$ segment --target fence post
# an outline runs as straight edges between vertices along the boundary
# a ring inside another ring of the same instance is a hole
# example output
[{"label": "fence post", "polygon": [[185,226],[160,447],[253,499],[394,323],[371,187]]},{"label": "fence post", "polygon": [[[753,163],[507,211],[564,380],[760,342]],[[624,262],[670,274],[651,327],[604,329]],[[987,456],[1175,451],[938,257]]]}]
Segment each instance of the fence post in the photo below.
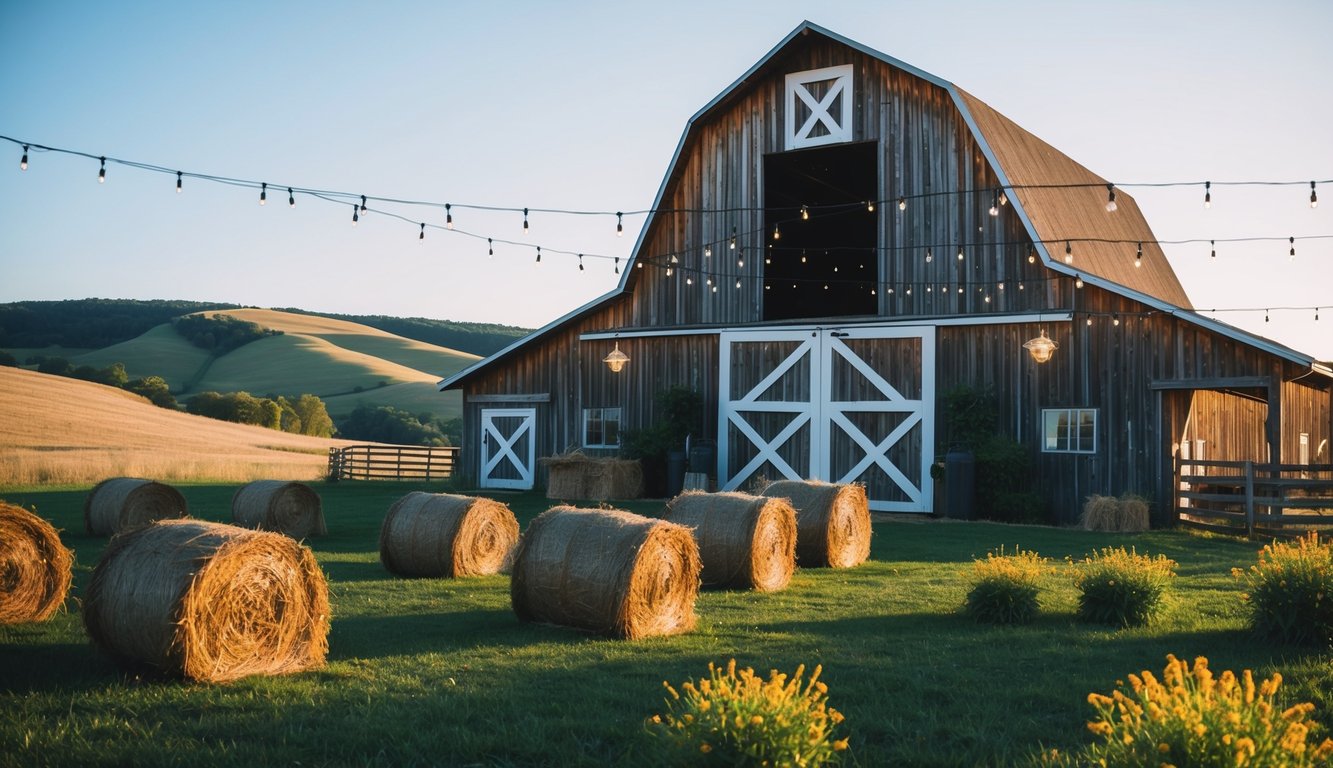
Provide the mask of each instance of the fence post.
[{"label": "fence post", "polygon": [[1246,460],[1244,468],[1245,472],[1245,508],[1247,537],[1254,537],[1255,521],[1254,482],[1254,462]]}]

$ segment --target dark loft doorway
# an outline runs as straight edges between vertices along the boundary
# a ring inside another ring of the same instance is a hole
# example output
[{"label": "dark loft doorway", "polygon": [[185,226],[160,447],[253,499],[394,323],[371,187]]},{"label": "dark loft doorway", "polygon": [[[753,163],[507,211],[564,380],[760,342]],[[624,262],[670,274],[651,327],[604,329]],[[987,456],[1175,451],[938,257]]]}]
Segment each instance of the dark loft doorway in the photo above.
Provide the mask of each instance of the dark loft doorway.
[{"label": "dark loft doorway", "polygon": [[878,142],[863,142],[772,154],[764,157],[765,243],[763,319],[767,320],[872,315],[878,312],[876,289],[878,281],[877,236],[879,210],[870,211],[866,203],[878,198]]}]

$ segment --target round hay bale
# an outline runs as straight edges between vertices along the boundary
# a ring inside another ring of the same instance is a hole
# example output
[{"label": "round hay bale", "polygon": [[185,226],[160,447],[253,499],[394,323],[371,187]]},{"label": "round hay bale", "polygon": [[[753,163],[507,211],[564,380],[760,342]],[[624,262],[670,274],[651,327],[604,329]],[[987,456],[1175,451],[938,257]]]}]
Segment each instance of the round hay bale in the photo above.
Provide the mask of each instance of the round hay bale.
[{"label": "round hay bale", "polygon": [[700,552],[703,584],[711,586],[750,588],[760,591],[778,591],[787,587],[794,571],[797,534],[795,513],[788,500],[737,493],[710,493],[688,492],[676,497],[668,503],[665,519],[692,529]]},{"label": "round hay bale", "polygon": [[869,558],[872,529],[864,486],[856,484],[833,484],[814,481],[781,480],[770,484],[762,492],[762,496],[788,499],[795,509],[797,528],[796,558],[802,567],[852,568]]},{"label": "round hay bale", "polygon": [[61,542],[57,531],[48,521],[23,508],[0,501],[0,625],[44,621],[62,606],[71,584],[73,555]]},{"label": "round hay bale", "polygon": [[310,537],[328,535],[322,511],[321,500],[318,494],[305,484],[272,480],[258,480],[241,487],[234,493],[231,504],[233,524],[243,527],[282,533],[299,540]]},{"label": "round hay bale", "polygon": [[137,529],[163,519],[182,518],[188,516],[188,506],[183,495],[172,486],[145,479],[119,477],[107,479],[96,485],[85,499],[84,514],[86,531],[92,535],[108,536]]},{"label": "round hay bale", "polygon": [[287,536],[197,520],[168,520],[113,538],[95,568],[86,593],[83,610],[85,627],[95,644],[120,662],[204,682],[224,682],[256,674],[277,675],[323,666],[326,653],[330,615],[326,580],[310,550]]},{"label": "round hay bale", "polygon": [[695,625],[694,603],[699,587],[700,559],[694,538],[685,527],[619,510],[591,510],[557,506],[534,518],[521,538],[514,559],[511,584],[511,602],[520,620],[564,625],[627,639],[676,634],[690,631]]},{"label": "round hay bale", "polygon": [[383,522],[379,538],[380,559],[386,569],[396,575],[419,577],[456,577],[494,574],[506,566],[519,537],[520,528],[516,518],[507,505],[490,499],[447,494],[412,492],[401,498],[391,506]]}]

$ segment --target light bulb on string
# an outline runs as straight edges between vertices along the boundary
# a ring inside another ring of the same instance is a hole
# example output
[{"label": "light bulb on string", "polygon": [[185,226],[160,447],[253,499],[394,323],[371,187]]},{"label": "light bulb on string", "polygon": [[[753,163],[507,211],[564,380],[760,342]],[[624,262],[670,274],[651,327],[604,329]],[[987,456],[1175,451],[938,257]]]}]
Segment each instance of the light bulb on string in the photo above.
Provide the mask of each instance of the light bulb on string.
[{"label": "light bulb on string", "polygon": [[99,172],[98,181],[100,183],[104,183],[106,176],[106,159],[104,156],[99,158],[101,164]]},{"label": "light bulb on string", "polygon": [[493,245],[493,239],[489,237],[487,238],[488,246],[488,258],[493,258],[494,254]]},{"label": "light bulb on string", "polygon": [[801,216],[802,220],[808,221],[810,217],[808,208],[806,205],[802,205],[800,211]]},{"label": "light bulb on string", "polygon": [[420,224],[420,228],[419,241],[424,241],[424,236],[425,224],[424,222]]},{"label": "light bulb on string", "polygon": [[1315,180],[1310,182],[1311,191],[1309,201],[1310,208],[1314,209],[1318,207],[1318,200],[1316,190],[1316,184]]},{"label": "light bulb on string", "polygon": [[925,262],[930,264],[933,260],[933,254],[930,248],[927,248],[925,256]]},{"label": "light bulb on string", "polygon": [[1028,250],[1027,260],[1029,264],[1034,264],[1036,259],[1035,248],[1029,245],[1029,252]]},{"label": "light bulb on string", "polygon": [[772,237],[775,241],[781,239],[781,234],[779,226],[775,224]]},{"label": "light bulb on string", "polygon": [[1205,209],[1211,208],[1212,201],[1211,200],[1211,181],[1205,181],[1205,193],[1203,205]]},{"label": "light bulb on string", "polygon": [[267,183],[263,182],[261,185],[261,193],[259,199],[259,205],[263,206],[266,205],[267,195],[266,193],[267,189]]},{"label": "light bulb on string", "polygon": [[296,202],[294,198],[294,194],[293,189],[289,187],[288,189],[289,197],[289,207],[295,207]]},{"label": "light bulb on string", "polygon": [[1140,242],[1137,247],[1137,250],[1134,262],[1135,268],[1140,268],[1142,261],[1142,243]]},{"label": "light bulb on string", "polygon": [[872,200],[866,202],[867,212],[873,213],[875,210],[875,202]]},{"label": "light bulb on string", "polygon": [[177,178],[176,183],[176,191],[179,195],[183,190],[183,172],[177,170],[176,174]]},{"label": "light bulb on string", "polygon": [[1078,289],[1082,289],[1084,286],[1084,282],[1080,275],[1076,275],[1075,287]]},{"label": "light bulb on string", "polygon": [[897,205],[899,212],[905,211],[907,206],[907,202],[904,196],[900,196],[898,199]]},{"label": "light bulb on string", "polygon": [[1120,318],[1118,312],[1113,314],[1113,326],[1119,327],[1120,323]]},{"label": "light bulb on string", "polygon": [[1296,254],[1294,246],[1294,235],[1289,238],[1290,247],[1289,254],[1289,260],[1294,260]]},{"label": "light bulb on string", "polygon": [[958,247],[957,256],[957,261],[963,261],[965,258],[965,254],[963,248],[960,243]]},{"label": "light bulb on string", "polygon": [[1001,207],[1007,205],[1008,199],[1005,191],[1002,187],[999,192],[999,203]]},{"label": "light bulb on string", "polygon": [[686,282],[687,286],[693,284],[692,276],[688,274],[687,273]]},{"label": "light bulb on string", "polygon": [[1210,255],[1212,259],[1215,259],[1216,257],[1215,241],[1210,239]]},{"label": "light bulb on string", "polygon": [[711,258],[712,252],[711,247],[705,246],[703,254],[705,258]]},{"label": "light bulb on string", "polygon": [[353,210],[352,222],[352,226],[355,227],[359,220],[359,212],[357,206],[354,204],[352,204]]},{"label": "light bulb on string", "polygon": [[1106,212],[1113,212],[1117,210],[1117,206],[1115,198],[1115,190],[1113,185],[1108,183],[1107,185],[1108,195],[1108,199],[1105,205]]},{"label": "light bulb on string", "polygon": [[28,155],[29,145],[26,144],[22,145],[23,151],[19,166],[21,171],[26,171],[28,167]]},{"label": "light bulb on string", "polygon": [[1093,323],[1091,314],[1090,316],[1089,314],[1085,322],[1086,326],[1091,327]]},{"label": "light bulb on string", "polygon": [[731,250],[735,250],[737,246],[737,236],[736,227],[733,227],[733,231],[729,243],[729,247]]},{"label": "light bulb on string", "polygon": [[1066,241],[1066,247],[1064,259],[1066,264],[1072,264],[1073,260],[1072,248],[1070,242],[1071,241]]},{"label": "light bulb on string", "polygon": [[620,257],[614,257],[613,273],[616,275],[620,275],[619,267]]},{"label": "light bulb on string", "polygon": [[360,196],[361,201],[359,211],[363,213],[367,211],[367,198],[364,194]]},{"label": "light bulb on string", "polygon": [[579,253],[578,256],[578,267],[579,271],[586,271],[583,263],[583,254]]},{"label": "light bulb on string", "polygon": [[993,198],[991,205],[988,210],[989,215],[993,217],[997,217],[999,213],[999,204],[998,195]]},{"label": "light bulb on string", "polygon": [[1266,324],[1270,322],[1269,314],[1269,310],[1267,308],[1265,311],[1265,316],[1264,320]]},{"label": "light bulb on string", "polygon": [[1316,322],[1319,321],[1319,307],[1315,307],[1315,312],[1314,319]]},{"label": "light bulb on string", "polygon": [[524,235],[527,235],[529,232],[529,228],[528,215],[529,211],[528,208],[523,208],[523,222],[522,226]]},{"label": "light bulb on string", "polygon": [[738,268],[744,268],[744,262],[743,249],[738,254],[737,264]]},{"label": "light bulb on string", "polygon": [[617,222],[616,230],[617,237],[623,236],[623,212],[616,212]]},{"label": "light bulb on string", "polygon": [[535,264],[540,264],[541,260],[541,247],[536,245],[536,255]]},{"label": "light bulb on string", "polygon": [[735,283],[735,288],[740,290],[741,286],[741,280],[738,278]]},{"label": "light bulb on string", "polygon": [[451,206],[450,202],[445,204],[446,216],[446,228],[450,230],[454,229],[454,224],[452,215],[451,210]]}]

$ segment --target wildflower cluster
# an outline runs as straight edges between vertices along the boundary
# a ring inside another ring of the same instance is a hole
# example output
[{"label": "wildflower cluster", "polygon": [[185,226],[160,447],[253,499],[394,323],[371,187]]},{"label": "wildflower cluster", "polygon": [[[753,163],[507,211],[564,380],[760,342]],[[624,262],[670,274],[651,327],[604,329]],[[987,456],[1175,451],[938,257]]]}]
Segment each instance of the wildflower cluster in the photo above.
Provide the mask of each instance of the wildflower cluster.
[{"label": "wildflower cluster", "polygon": [[818,665],[808,680],[802,681],[805,668],[802,664],[791,677],[773,670],[766,682],[748,668],[738,670],[733,659],[724,670],[709,663],[709,677],[683,683],[679,692],[667,682],[666,712],[648,719],[648,731],[666,747],[657,755],[669,764],[747,766],[819,766],[838,762],[848,743],[846,738],[835,738],[834,732],[844,716],[827,704],[827,686],[818,680],[822,669]]},{"label": "wildflower cluster", "polygon": [[1036,616],[1039,607],[1037,598],[1039,582],[1049,568],[1049,561],[1035,552],[1018,549],[1011,555],[1006,555],[1002,547],[998,553],[988,553],[985,560],[973,561],[972,584],[963,609],[964,613],[979,622],[1001,624],[1017,624],[1028,623]]},{"label": "wildflower cluster", "polygon": [[1261,550],[1256,564],[1247,571],[1233,570],[1233,575],[1244,580],[1247,591],[1243,596],[1251,609],[1250,624],[1260,635],[1280,642],[1329,645],[1333,644],[1333,548],[1327,540],[1321,542],[1316,531],[1292,542],[1274,542]]},{"label": "wildflower cluster", "polygon": [[1080,593],[1077,616],[1084,621],[1122,626],[1136,626],[1146,624],[1158,610],[1164,592],[1174,575],[1175,562],[1162,555],[1154,557],[1137,554],[1134,549],[1126,550],[1122,547],[1108,548],[1100,550],[1077,564],[1075,581]]},{"label": "wildflower cluster", "polygon": [[1215,678],[1203,657],[1196,658],[1193,667],[1169,654],[1160,682],[1150,671],[1129,675],[1130,691],[1125,691],[1123,681],[1110,697],[1092,692],[1087,700],[1096,710],[1098,719],[1088,723],[1088,729],[1103,739],[1088,749],[1092,764],[1123,766],[1229,766],[1289,766],[1293,768],[1326,764],[1333,752],[1333,740],[1326,739],[1317,746],[1310,742],[1317,725],[1308,719],[1314,704],[1304,703],[1282,709],[1275,698],[1282,678],[1276,673],[1256,686],[1250,670],[1244,670],[1239,680],[1229,669]]}]

